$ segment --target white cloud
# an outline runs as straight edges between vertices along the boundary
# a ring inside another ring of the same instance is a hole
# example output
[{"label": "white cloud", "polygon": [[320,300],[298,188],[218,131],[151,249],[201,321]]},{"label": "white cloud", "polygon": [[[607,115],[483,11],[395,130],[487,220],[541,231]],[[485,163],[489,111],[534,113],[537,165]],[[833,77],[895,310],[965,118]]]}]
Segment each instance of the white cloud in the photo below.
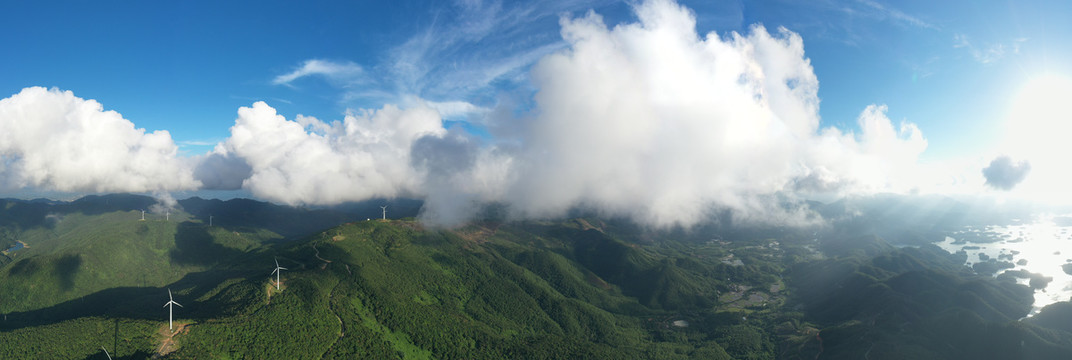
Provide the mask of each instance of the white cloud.
[{"label": "white cloud", "polygon": [[148,132],[137,128],[115,111],[104,111],[101,103],[76,97],[72,92],[31,86],[10,97],[0,100],[0,188],[34,188],[45,190],[68,192],[139,192],[193,189],[200,185],[193,177],[190,163],[176,156],[178,149],[167,131]]},{"label": "white cloud", "polygon": [[897,9],[889,7],[874,0],[858,0],[858,2],[867,6],[878,12],[882,15],[890,18],[898,22],[910,25],[916,27],[934,30],[938,30],[938,27],[930,23],[918,18],[905,13]]},{"label": "white cloud", "polygon": [[871,106],[860,115],[860,136],[831,129],[818,132],[818,83],[798,35],[781,28],[775,36],[759,25],[746,34],[698,36],[692,12],[673,2],[656,0],[638,4],[635,9],[641,22],[608,28],[594,12],[577,19],[563,18],[561,31],[570,48],[544,58],[533,70],[533,80],[537,88],[535,117],[526,123],[520,139],[521,148],[513,152],[504,199],[516,213],[537,217],[562,215],[575,206],[593,207],[607,214],[628,216],[650,225],[692,225],[706,217],[712,209],[732,208],[743,218],[794,220],[769,202],[775,195],[792,189],[798,180],[817,173],[822,181],[837,181],[826,190],[884,190],[899,187],[897,171],[906,170],[927,145],[916,126],[905,123],[896,129],[885,115],[885,107]]},{"label": "white cloud", "polygon": [[343,86],[349,86],[363,81],[365,74],[364,69],[359,65],[352,62],[337,62],[326,60],[315,59],[305,60],[301,66],[289,73],[277,76],[273,79],[273,83],[277,85],[289,85],[294,81],[304,77],[316,75],[322,76],[331,82]]},{"label": "white cloud", "polygon": [[419,175],[410,165],[410,148],[417,139],[426,136],[440,136],[446,133],[438,113],[428,107],[401,109],[390,104],[379,110],[365,110],[348,114],[343,121],[328,124],[311,117],[299,116],[297,121],[286,119],[265,103],[257,102],[251,107],[240,108],[229,138],[219,146],[218,152],[245,161],[251,169],[249,177],[243,181],[243,187],[259,197],[288,204],[333,204],[379,197],[418,196],[422,194],[418,187],[421,182]]},{"label": "white cloud", "polygon": [[[340,104],[353,107],[375,107],[383,103],[406,104],[407,98],[420,98],[430,101],[448,103],[455,102],[486,103],[492,101],[503,84],[516,85],[526,83],[528,68],[542,57],[564,47],[562,41],[546,28],[560,14],[601,6],[614,1],[602,0],[504,3],[500,1],[465,0],[439,3],[426,13],[414,12],[414,17],[429,16],[426,27],[418,29],[404,41],[388,49],[379,62],[359,65],[312,59],[290,73],[275,77],[275,84],[289,84],[296,79],[314,74],[324,74],[332,86],[341,87]],[[339,68],[353,71],[336,71],[323,68]]]},{"label": "white cloud", "polygon": [[443,118],[459,118],[480,115],[489,112],[489,109],[482,107],[476,106],[468,102],[462,101],[458,101],[436,102],[428,101],[424,103],[429,107],[436,110]]},{"label": "white cloud", "polygon": [[928,186],[916,161],[928,145],[922,133],[914,124],[903,122],[896,128],[886,115],[887,107],[883,105],[871,105],[861,112],[857,120],[861,134],[843,133],[835,128],[824,129],[819,137],[812,139],[812,144],[807,148],[806,173],[802,180],[813,182],[821,179],[816,192],[834,191],[841,193],[890,191],[905,192]]},{"label": "white cloud", "polygon": [[[401,98],[402,106],[386,105],[377,110],[350,110],[343,120],[328,122],[300,114],[289,121],[263,102],[240,108],[230,136],[211,153],[197,158],[195,169],[174,158],[176,147],[165,131],[146,134],[113,112],[102,112],[99,104],[56,91],[33,90],[37,95],[17,95],[0,103],[0,145],[0,171],[6,183],[64,189],[141,191],[195,187],[201,182],[206,189],[246,189],[259,198],[289,204],[331,204],[381,197],[423,197],[426,201],[422,217],[431,224],[453,224],[466,219],[484,202],[501,202],[518,217],[558,217],[579,206],[607,215],[624,216],[652,226],[694,225],[716,212],[733,210],[735,220],[804,223],[816,220],[800,207],[784,207],[796,194],[904,190],[916,186],[916,159],[927,145],[918,127],[904,121],[895,127],[884,106],[870,105],[858,117],[859,133],[819,127],[818,82],[800,36],[783,28],[772,33],[758,24],[745,33],[697,35],[694,14],[671,0],[649,0],[633,6],[639,21],[609,28],[596,13],[560,20],[563,48],[539,59],[530,75],[537,94],[524,108],[496,109],[488,128],[511,127],[510,138],[476,139],[461,131],[444,129],[442,118],[489,111],[466,101],[427,101],[417,96]],[[311,60],[293,72],[275,79],[281,85],[312,75],[352,80],[363,76],[359,65]],[[106,162],[52,161],[87,153]],[[131,186],[113,174],[138,174],[144,180]],[[15,112],[26,107],[46,114],[31,118]],[[491,36],[476,22],[469,37]],[[21,103],[39,97],[52,100],[26,106]],[[7,119],[47,119],[42,124]],[[49,146],[64,149],[50,154]],[[45,159],[27,159],[45,153]]]},{"label": "white cloud", "polygon": [[1026,42],[1027,38],[1016,38],[1007,44],[999,42],[997,43],[989,43],[982,46],[977,46],[970,40],[968,36],[961,34],[954,34],[954,43],[952,47],[967,50],[975,61],[984,64],[991,64],[999,61],[1009,54],[1018,54],[1022,43]]},{"label": "white cloud", "polygon": [[218,140],[185,140],[183,141],[179,141],[176,143],[180,146],[213,146],[219,142]]},{"label": "white cloud", "polygon": [[293,204],[322,204],[379,197],[416,196],[426,198],[423,219],[435,224],[451,224],[468,218],[481,202],[504,202],[516,217],[555,217],[581,206],[609,215],[626,216],[652,226],[693,225],[719,210],[734,209],[734,219],[796,223],[815,221],[805,210],[784,206],[787,194],[910,190],[916,184],[916,160],[927,144],[917,126],[903,121],[898,127],[886,117],[886,106],[867,106],[858,119],[860,134],[819,127],[818,83],[800,36],[783,28],[773,34],[758,25],[745,34],[696,34],[694,14],[669,0],[653,0],[634,5],[639,22],[608,28],[594,11],[581,18],[564,17],[560,21],[565,48],[541,58],[530,75],[538,91],[530,115],[490,126],[515,126],[513,137],[483,146],[463,133],[450,133],[442,127],[442,116],[470,113],[478,108],[467,102],[431,102],[408,96],[403,109],[389,104],[380,110],[353,112],[341,122],[326,123],[304,115],[288,121],[263,102],[240,110],[231,136],[216,152],[246,162],[252,170],[242,186],[263,198]]},{"label": "white cloud", "polygon": [[[549,51],[547,42],[558,39],[542,39],[532,36],[505,36],[530,29],[538,19],[572,10],[580,5],[567,2],[527,2],[505,5],[500,1],[459,1],[452,3],[449,21],[435,21],[398,46],[390,49],[388,63],[382,67],[389,69],[398,92],[428,98],[438,99],[475,91],[485,87],[492,82],[529,66]],[[580,6],[595,6],[591,3]]]}]

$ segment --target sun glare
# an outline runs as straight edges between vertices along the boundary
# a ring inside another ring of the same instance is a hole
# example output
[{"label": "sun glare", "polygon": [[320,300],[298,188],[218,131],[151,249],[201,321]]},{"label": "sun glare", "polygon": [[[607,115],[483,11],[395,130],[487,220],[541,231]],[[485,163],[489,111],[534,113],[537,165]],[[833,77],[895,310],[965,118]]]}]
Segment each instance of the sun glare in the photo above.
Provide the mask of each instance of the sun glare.
[{"label": "sun glare", "polygon": [[1031,172],[1017,191],[1033,200],[1064,201],[1072,200],[1072,193],[1065,189],[1065,184],[1072,174],[1064,160],[1072,147],[1072,122],[1069,115],[1069,106],[1072,101],[1072,78],[1060,74],[1048,73],[1036,77],[1025,83],[1012,99],[1005,125],[1005,140],[1001,151],[1019,160],[1025,160],[1031,163]]}]

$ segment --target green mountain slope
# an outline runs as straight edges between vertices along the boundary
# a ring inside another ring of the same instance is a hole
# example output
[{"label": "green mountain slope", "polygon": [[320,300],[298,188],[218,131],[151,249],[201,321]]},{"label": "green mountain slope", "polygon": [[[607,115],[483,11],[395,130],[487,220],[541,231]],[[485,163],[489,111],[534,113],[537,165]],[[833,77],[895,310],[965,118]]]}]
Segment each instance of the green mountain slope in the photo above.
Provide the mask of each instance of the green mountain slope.
[{"label": "green mountain slope", "polygon": [[252,251],[266,241],[281,238],[276,234],[261,230],[244,233],[233,232],[217,227],[212,228],[190,219],[187,214],[177,211],[170,216],[170,222],[159,219],[142,221],[140,212],[128,211],[89,215],[78,213],[53,215],[55,223],[49,226],[32,228],[21,232],[18,237],[29,247],[12,253],[10,263],[0,270],[0,312],[25,311],[49,306],[111,288],[129,286],[162,286],[175,282],[187,274],[212,268],[233,255]]},{"label": "green mountain slope", "polygon": [[[960,257],[930,246],[898,248],[871,234],[780,229],[736,229],[728,235],[647,230],[592,218],[518,223],[481,222],[453,230],[426,229],[413,220],[357,221],[301,237],[293,235],[307,225],[257,224],[256,219],[275,212],[299,220],[325,213],[313,210],[264,208],[247,212],[242,224],[208,226],[199,215],[175,210],[169,220],[140,220],[140,211],[102,206],[61,212],[47,203],[41,216],[61,215],[28,227],[14,221],[4,228],[31,246],[15,252],[0,270],[0,359],[103,358],[102,345],[116,358],[227,359],[536,359],[621,358],[652,359],[979,358],[995,354],[1012,359],[1064,358],[1072,353],[1072,335],[1062,321],[1067,309],[1056,305],[1043,312],[1058,320],[1019,320],[1030,308],[1030,289],[1011,280],[975,275]],[[175,308],[175,331],[167,327],[167,288],[183,306]],[[225,202],[205,202],[193,212],[224,214]],[[276,289],[273,257],[284,268]],[[291,229],[286,237],[270,229]],[[243,213],[238,205],[229,214]]]},{"label": "green mountain slope", "polygon": [[[307,210],[244,199],[223,201],[194,198],[179,201],[177,208],[146,213],[144,220],[142,211],[154,206],[157,200],[141,195],[114,194],[86,197],[70,202],[0,200],[0,248],[7,249],[19,241],[27,246],[0,256],[0,313],[38,309],[115,287],[161,287],[175,282],[189,274],[214,269],[241,267],[241,263],[230,262],[236,256],[263,251],[265,244],[301,237],[356,219],[358,212],[368,212],[369,204],[351,204],[346,212],[329,209]],[[405,201],[397,201],[396,212],[415,213]],[[216,221],[209,227],[209,216]]]},{"label": "green mountain slope", "polygon": [[[417,223],[368,221],[345,225],[291,244],[251,245],[240,252],[227,235],[192,222],[170,227],[156,223],[164,231],[174,229],[175,240],[189,234],[200,242],[178,241],[165,257],[176,266],[198,267],[168,285],[184,308],[175,308],[182,331],[173,337],[177,350],[167,354],[173,358],[469,358],[624,358],[645,354],[652,358],[688,358],[706,354],[727,354],[718,343],[686,327],[674,328],[669,322],[688,317],[677,309],[694,305],[646,306],[627,294],[633,288],[653,291],[621,278],[609,283],[574,258],[578,250],[570,239],[596,235],[558,224],[492,228],[475,226],[455,231],[424,231]],[[7,312],[9,317],[0,327],[2,344],[30,342],[42,333],[63,333],[82,328],[95,333],[86,337],[98,340],[107,336],[105,323],[118,319],[140,326],[157,321],[163,326],[163,287],[115,287],[34,310]],[[687,272],[651,253],[621,254],[616,263],[655,274]],[[119,356],[162,351],[144,347],[144,341],[115,341]],[[57,353],[87,356],[99,351],[81,341],[50,349]],[[285,268],[279,291],[268,274],[274,264],[264,252],[273,252]],[[14,346],[0,352],[23,357],[44,357],[38,348]],[[657,286],[687,289],[676,275],[666,275]],[[159,345],[166,337],[153,333],[143,335]],[[551,247],[523,244],[522,237],[555,246]],[[708,313],[714,308],[691,307],[690,311]],[[26,257],[45,263],[50,255]],[[100,217],[127,215],[121,212]]]}]

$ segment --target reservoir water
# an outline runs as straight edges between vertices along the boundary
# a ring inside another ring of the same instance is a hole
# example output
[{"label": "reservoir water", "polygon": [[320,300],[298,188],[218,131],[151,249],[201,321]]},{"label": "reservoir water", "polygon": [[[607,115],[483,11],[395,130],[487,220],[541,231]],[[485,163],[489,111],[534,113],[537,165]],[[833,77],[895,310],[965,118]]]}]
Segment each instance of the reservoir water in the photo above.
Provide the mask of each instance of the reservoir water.
[{"label": "reservoir water", "polygon": [[10,248],[6,250],[8,254],[9,253],[21,249],[25,246],[24,245],[22,242],[16,242],[16,244]]},{"label": "reservoir water", "polygon": [[[1072,276],[1064,270],[1072,271],[1072,226],[1062,226],[1068,223],[1062,220],[1060,226],[1052,216],[1043,216],[1025,224],[1005,226],[968,227],[951,234],[935,244],[952,254],[963,250],[968,254],[966,266],[971,266],[985,261],[1003,268],[993,275],[998,276],[1006,272],[1018,273],[1022,270],[1052,278],[1046,286],[1035,290],[1033,309],[1029,316],[1035,315],[1043,306],[1072,299]],[[1028,285],[1028,278],[1018,278],[1017,282]]]}]

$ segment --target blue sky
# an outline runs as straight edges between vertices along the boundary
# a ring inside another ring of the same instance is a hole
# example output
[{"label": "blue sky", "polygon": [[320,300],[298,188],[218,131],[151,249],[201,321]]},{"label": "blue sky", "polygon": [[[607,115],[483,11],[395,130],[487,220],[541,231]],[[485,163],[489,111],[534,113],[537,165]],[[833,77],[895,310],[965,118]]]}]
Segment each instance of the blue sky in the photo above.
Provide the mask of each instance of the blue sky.
[{"label": "blue sky", "polygon": [[[487,62],[505,63],[542,46],[561,46],[557,17],[562,13],[578,15],[592,8],[613,23],[633,18],[625,1],[547,2],[523,19],[493,19],[529,4],[505,2],[493,9],[466,9],[465,5],[442,1],[364,2],[191,2],[9,2],[2,5],[0,24],[6,56],[0,58],[0,93],[13,94],[28,86],[58,87],[96,100],[147,130],[166,129],[190,153],[208,149],[187,144],[213,143],[226,137],[237,108],[262,99],[290,117],[299,113],[337,120],[348,107],[376,107],[393,100],[390,96],[415,95],[439,101],[464,101],[489,105],[504,91],[527,87],[523,73],[530,60],[519,63],[520,79],[455,79],[450,70],[471,71]],[[1070,7],[1066,2],[911,1],[891,3],[876,1],[795,2],[681,1],[697,13],[699,33],[743,31],[756,22],[772,29],[783,26],[801,35],[820,82],[822,122],[851,128],[860,110],[871,102],[889,104],[891,117],[916,122],[931,140],[927,155],[936,156],[975,151],[996,139],[995,119],[1010,91],[1036,72],[1051,69],[1067,72]],[[367,70],[368,82],[339,87],[321,79],[304,79],[289,87],[271,82],[311,59],[355,64]],[[404,79],[392,69],[409,42],[427,36],[431,42],[446,42],[447,49],[432,49],[419,66],[432,71],[421,79]],[[351,100],[343,100],[344,93],[359,87],[364,93],[383,92],[387,97],[368,96]],[[490,22],[484,33],[463,33]]]},{"label": "blue sky", "polygon": [[[577,45],[563,39],[561,19],[581,19],[591,10],[610,28],[637,23],[636,1],[557,1],[525,2],[465,0],[459,1],[325,2],[6,2],[0,6],[0,39],[5,55],[0,58],[0,98],[34,86],[70,91],[78,98],[95,100],[141,129],[168,130],[182,157],[199,157],[229,138],[240,109],[261,100],[289,121],[301,114],[328,123],[365,109],[379,110],[389,103],[406,109],[428,105],[438,110],[447,130],[466,132],[487,144],[502,141],[499,133],[488,129],[494,114],[504,111],[521,120],[533,116],[540,84],[533,82],[531,68],[547,56],[568,51]],[[999,154],[1010,119],[1011,100],[1028,83],[1047,74],[1070,74],[1072,4],[1056,1],[983,2],[977,1],[682,1],[678,2],[693,13],[699,38],[711,32],[727,40],[733,32],[748,35],[757,23],[774,35],[783,27],[802,38],[804,52],[818,81],[820,127],[861,134],[860,116],[870,105],[886,106],[884,113],[895,128],[904,122],[916,125],[927,142],[917,160],[924,163],[988,161]]]}]

